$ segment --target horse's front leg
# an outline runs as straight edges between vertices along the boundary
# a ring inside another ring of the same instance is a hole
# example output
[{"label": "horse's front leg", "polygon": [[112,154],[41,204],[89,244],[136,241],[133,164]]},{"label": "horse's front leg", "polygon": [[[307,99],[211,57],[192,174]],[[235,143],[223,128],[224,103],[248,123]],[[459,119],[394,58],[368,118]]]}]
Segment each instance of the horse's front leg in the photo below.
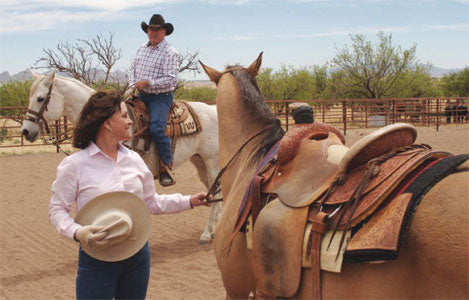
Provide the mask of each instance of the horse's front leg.
[{"label": "horse's front leg", "polygon": [[211,209],[209,218],[201,235],[199,241],[200,244],[204,244],[208,243],[214,238],[215,232],[215,228],[218,221],[218,217],[221,211],[221,206],[220,202],[215,202],[211,204]]},{"label": "horse's front leg", "polygon": [[[199,244],[205,244],[210,242],[213,238],[215,234],[215,228],[218,221],[219,214],[221,213],[221,202],[215,202],[211,204],[211,209],[209,217],[202,233],[199,239]],[[204,161],[205,169],[206,173],[204,177],[199,171],[199,175],[201,179],[207,187],[209,189],[216,177],[218,173],[218,159],[207,159]],[[215,198],[221,198],[221,193],[214,195]]]}]

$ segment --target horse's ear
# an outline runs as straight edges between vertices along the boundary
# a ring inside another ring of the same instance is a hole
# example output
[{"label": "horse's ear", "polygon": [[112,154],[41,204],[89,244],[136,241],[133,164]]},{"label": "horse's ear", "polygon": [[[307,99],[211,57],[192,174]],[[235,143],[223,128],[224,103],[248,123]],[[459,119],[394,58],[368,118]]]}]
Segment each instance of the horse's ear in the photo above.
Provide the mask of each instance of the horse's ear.
[{"label": "horse's ear", "polygon": [[262,58],[263,52],[261,52],[258,57],[246,70],[249,73],[254,77],[256,77],[261,66],[262,62]]},{"label": "horse's ear", "polygon": [[30,70],[31,75],[34,80],[38,79],[41,75],[35,72],[31,69]]},{"label": "horse's ear", "polygon": [[205,65],[199,60],[199,62],[207,75],[210,79],[210,80],[216,84],[218,84],[218,82],[221,77],[221,75],[222,73],[210,67]]},{"label": "horse's ear", "polygon": [[45,83],[50,84],[52,84],[53,81],[56,73],[56,69],[55,68],[46,76],[46,80]]}]

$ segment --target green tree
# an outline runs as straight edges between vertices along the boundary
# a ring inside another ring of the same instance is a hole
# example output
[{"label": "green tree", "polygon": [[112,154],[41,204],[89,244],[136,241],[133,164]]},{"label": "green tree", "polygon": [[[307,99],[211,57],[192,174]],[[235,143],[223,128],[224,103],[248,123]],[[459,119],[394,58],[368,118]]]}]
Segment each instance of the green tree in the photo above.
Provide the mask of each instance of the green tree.
[{"label": "green tree", "polygon": [[431,77],[430,71],[430,65],[417,65],[416,67],[409,69],[402,73],[400,77],[397,79],[396,84],[398,91],[394,96],[404,98],[432,97],[444,96],[442,92],[438,85],[438,80]]},{"label": "green tree", "polygon": [[464,69],[458,72],[453,72],[442,77],[441,80],[441,86],[443,90],[445,96],[450,96],[469,97],[469,67],[465,67]]},{"label": "green tree", "polygon": [[183,88],[176,89],[174,93],[175,95],[175,99],[181,100],[194,101],[204,102],[207,101],[215,101],[216,93],[216,89],[209,87],[183,87]]},{"label": "green tree", "polygon": [[270,68],[263,69],[256,78],[259,87],[263,94],[265,99],[284,100],[304,100],[321,98],[327,89],[327,66],[316,66],[296,68],[292,66],[288,66],[283,65],[279,70],[275,72]]},{"label": "green tree", "polygon": [[[344,74],[342,84],[345,90],[342,93],[350,97],[350,95],[358,95],[363,98],[374,98],[376,99],[395,96],[399,92],[402,87],[398,82],[400,77],[413,66],[417,64],[415,56],[416,50],[415,44],[408,49],[402,51],[400,46],[396,46],[392,44],[392,34],[387,35],[382,32],[377,33],[379,41],[375,46],[363,36],[359,34],[350,36],[352,42],[351,49],[347,45],[339,51],[332,61],[332,66],[341,70]],[[406,83],[410,85],[414,79],[410,78]]]},{"label": "green tree", "polygon": [[264,99],[269,100],[273,100],[275,99],[274,90],[274,85],[275,85],[273,77],[273,69],[271,68],[262,68],[256,78],[257,83],[264,97]]},{"label": "green tree", "polygon": [[[32,82],[33,81],[25,81],[21,82],[7,82],[0,85],[0,107],[12,107],[27,106],[29,101],[29,94]],[[20,109],[6,109],[1,111],[1,115],[12,119],[20,123],[21,121],[21,113]]]}]

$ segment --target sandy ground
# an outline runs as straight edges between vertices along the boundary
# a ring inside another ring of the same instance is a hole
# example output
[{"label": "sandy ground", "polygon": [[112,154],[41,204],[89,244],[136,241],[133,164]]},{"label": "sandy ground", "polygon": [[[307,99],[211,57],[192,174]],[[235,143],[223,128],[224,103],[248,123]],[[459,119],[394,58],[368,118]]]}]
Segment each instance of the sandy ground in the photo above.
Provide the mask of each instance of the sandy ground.
[{"label": "sandy ground", "polygon": [[[38,153],[40,154],[0,155],[0,299],[71,299],[75,297],[75,279],[77,267],[77,244],[57,234],[48,219],[48,205],[51,184],[55,177],[55,169],[65,155],[53,153]],[[150,238],[151,256],[151,275],[148,293],[148,299],[224,299],[224,291],[211,244],[199,245],[198,240],[209,214],[209,209],[204,207],[174,215],[161,215],[152,217],[152,233]],[[439,133],[433,128],[420,127],[417,142],[430,144],[434,149],[445,150],[456,154],[469,153],[469,124],[453,127],[441,127]],[[160,193],[169,193],[177,191],[183,193],[193,193],[204,189],[191,164],[187,163],[176,171],[177,184],[170,188],[156,187]],[[371,130],[352,130],[347,132],[347,144],[350,145]]]}]

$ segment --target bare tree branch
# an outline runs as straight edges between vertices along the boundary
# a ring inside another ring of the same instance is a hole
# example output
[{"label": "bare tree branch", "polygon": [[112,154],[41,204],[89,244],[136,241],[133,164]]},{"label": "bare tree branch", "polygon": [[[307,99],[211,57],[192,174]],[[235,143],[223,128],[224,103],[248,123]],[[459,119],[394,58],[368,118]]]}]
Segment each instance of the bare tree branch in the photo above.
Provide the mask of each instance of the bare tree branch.
[{"label": "bare tree branch", "polygon": [[122,57],[121,49],[116,49],[113,42],[113,34],[109,31],[109,37],[105,38],[101,33],[96,36],[91,42],[87,40],[79,39],[79,41],[87,45],[91,53],[95,55],[100,63],[105,67],[105,76],[104,83],[108,82],[110,76],[111,70],[116,62]]}]

